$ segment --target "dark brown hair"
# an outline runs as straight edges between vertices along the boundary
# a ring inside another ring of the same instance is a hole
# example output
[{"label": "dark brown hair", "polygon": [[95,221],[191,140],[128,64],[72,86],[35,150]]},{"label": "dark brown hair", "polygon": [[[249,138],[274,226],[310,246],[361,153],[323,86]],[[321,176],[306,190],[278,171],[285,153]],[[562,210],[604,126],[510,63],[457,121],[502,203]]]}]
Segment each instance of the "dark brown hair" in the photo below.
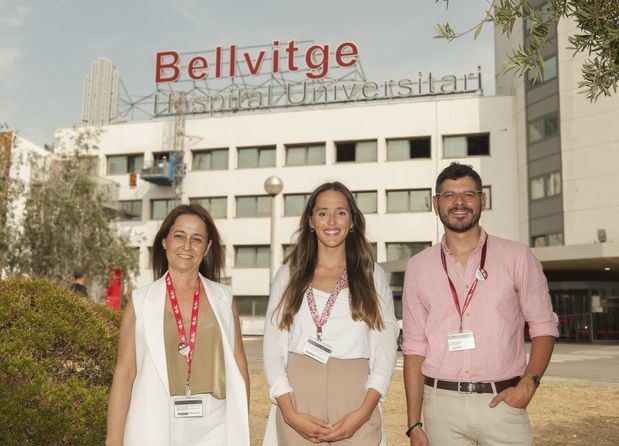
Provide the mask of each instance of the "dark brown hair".
[{"label": "dark brown hair", "polygon": [[470,177],[475,182],[477,190],[482,190],[482,181],[480,175],[469,165],[452,162],[450,165],[443,169],[437,178],[435,186],[435,193],[441,193],[442,183],[448,180],[457,180],[466,177]]},{"label": "dark brown hair", "polygon": [[383,323],[373,277],[374,267],[374,261],[373,252],[365,237],[365,220],[355,201],[353,196],[349,189],[340,182],[331,182],[323,184],[313,191],[300,218],[300,226],[295,235],[296,243],[285,261],[289,265],[290,279],[274,314],[279,318],[278,326],[282,330],[288,330],[292,324],[294,317],[301,307],[304,295],[311,283],[317,263],[318,251],[318,240],[315,232],[311,231],[310,220],[319,194],[326,191],[336,191],[342,193],[348,202],[353,230],[349,232],[345,241],[346,263],[350,293],[350,307],[353,321],[365,321],[371,329],[383,329]]},{"label": "dark brown hair", "polygon": [[219,281],[221,276],[221,272],[224,266],[224,254],[222,249],[220,236],[211,216],[208,211],[198,204],[192,203],[193,204],[180,205],[175,208],[167,215],[154,239],[153,246],[153,254],[152,267],[155,280],[163,276],[168,269],[168,261],[162,242],[167,236],[171,228],[174,224],[177,218],[182,215],[194,215],[201,219],[205,224],[207,236],[207,244],[210,240],[211,245],[207,255],[201,263],[199,270],[202,275],[211,280],[215,281]]}]

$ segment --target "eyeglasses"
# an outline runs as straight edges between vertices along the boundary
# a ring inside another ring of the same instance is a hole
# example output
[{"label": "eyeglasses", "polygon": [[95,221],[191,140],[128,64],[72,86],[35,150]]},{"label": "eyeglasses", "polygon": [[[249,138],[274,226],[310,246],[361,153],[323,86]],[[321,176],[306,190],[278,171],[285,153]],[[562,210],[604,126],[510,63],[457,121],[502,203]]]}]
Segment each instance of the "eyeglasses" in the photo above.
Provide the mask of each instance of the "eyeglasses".
[{"label": "eyeglasses", "polygon": [[484,191],[478,190],[467,190],[463,191],[446,191],[442,193],[437,193],[436,196],[443,199],[447,201],[455,201],[458,196],[462,196],[462,199],[466,201],[472,201],[476,199],[477,194],[481,194]]}]

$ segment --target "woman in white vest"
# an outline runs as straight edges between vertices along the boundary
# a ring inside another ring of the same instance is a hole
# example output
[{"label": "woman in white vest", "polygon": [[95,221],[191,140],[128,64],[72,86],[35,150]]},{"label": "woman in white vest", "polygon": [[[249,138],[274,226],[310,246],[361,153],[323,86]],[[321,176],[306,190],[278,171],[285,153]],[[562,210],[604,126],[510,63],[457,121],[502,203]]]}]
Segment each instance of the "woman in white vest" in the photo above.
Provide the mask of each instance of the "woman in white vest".
[{"label": "woman in white vest", "polygon": [[249,444],[248,410],[249,392],[249,376],[242,341],[238,314],[229,287],[217,283],[223,264],[223,254],[219,234],[209,213],[198,204],[177,206],[164,220],[153,242],[153,269],[156,281],[133,292],[131,301],[127,306],[121,323],[118,359],[109,400],[106,446],[218,446],[223,445],[240,446]]},{"label": "woman in white vest", "polygon": [[336,445],[375,446],[386,444],[384,424],[379,402],[385,398],[395,364],[397,329],[392,295],[383,270],[374,263],[371,248],[365,237],[365,221],[350,191],[339,182],[321,184],[311,195],[302,216],[294,247],[273,281],[264,330],[264,369],[273,403],[263,444],[267,446],[291,446],[329,443]]}]

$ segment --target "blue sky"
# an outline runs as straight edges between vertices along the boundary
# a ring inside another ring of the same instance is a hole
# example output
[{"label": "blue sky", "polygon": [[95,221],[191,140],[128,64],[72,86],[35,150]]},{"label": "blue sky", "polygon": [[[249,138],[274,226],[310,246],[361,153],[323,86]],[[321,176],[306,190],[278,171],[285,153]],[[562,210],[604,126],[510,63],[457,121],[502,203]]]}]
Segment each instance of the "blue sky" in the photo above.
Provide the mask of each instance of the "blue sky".
[{"label": "blue sky", "polygon": [[420,0],[372,2],[364,0],[315,0],[311,2],[283,1],[139,0],[78,1],[74,0],[0,0],[0,123],[4,122],[27,138],[40,144],[52,142],[54,129],[68,126],[80,120],[83,78],[89,71],[91,61],[102,56],[110,58],[118,69],[125,85],[133,95],[154,92],[154,54],[161,50],[194,51],[211,49],[220,44],[236,43],[240,45],[268,44],[273,41],[308,40],[335,45],[343,41],[352,41],[358,44],[366,78],[378,81],[415,75],[419,71],[443,74],[475,71],[477,64],[482,66],[485,94],[494,93],[494,59],[491,27],[486,27],[476,42],[469,36],[454,42],[434,39],[436,23],[448,21],[458,29],[471,28],[481,19],[488,0],[452,0],[447,11],[442,1]]}]

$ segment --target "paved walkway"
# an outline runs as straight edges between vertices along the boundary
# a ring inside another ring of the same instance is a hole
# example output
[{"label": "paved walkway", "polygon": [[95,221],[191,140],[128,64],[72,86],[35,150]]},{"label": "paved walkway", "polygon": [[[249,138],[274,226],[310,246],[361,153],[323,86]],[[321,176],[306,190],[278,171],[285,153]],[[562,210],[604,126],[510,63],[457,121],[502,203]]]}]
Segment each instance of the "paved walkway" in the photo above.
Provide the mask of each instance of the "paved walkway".
[{"label": "paved walkway", "polygon": [[[555,347],[549,366],[543,379],[544,382],[555,383],[568,383],[612,387],[619,387],[619,345],[589,344],[571,344],[557,343]],[[252,371],[259,371],[262,367],[262,338],[254,338],[245,340],[245,348]],[[395,370],[402,370],[403,360],[399,351]],[[526,343],[527,353],[530,349],[530,343]]]}]

